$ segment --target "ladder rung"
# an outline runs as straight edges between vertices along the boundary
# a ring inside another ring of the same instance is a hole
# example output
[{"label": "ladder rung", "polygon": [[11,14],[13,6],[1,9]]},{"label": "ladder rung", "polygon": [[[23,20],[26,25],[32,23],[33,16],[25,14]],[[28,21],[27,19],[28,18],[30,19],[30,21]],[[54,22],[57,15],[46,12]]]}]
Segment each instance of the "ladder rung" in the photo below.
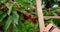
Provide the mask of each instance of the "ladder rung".
[{"label": "ladder rung", "polygon": [[59,19],[60,19],[60,16],[43,16],[45,20],[45,18],[48,18]]}]

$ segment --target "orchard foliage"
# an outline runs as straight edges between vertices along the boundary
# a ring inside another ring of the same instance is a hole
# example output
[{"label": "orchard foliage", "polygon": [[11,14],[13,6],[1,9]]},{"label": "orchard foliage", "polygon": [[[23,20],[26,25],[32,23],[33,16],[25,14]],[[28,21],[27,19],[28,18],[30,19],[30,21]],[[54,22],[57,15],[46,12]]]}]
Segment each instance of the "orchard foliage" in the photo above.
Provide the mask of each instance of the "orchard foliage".
[{"label": "orchard foliage", "polygon": [[[43,11],[43,15],[46,16],[60,16],[60,0],[42,0],[42,5],[44,5]],[[53,23],[54,25],[55,26],[59,28],[60,30],[60,19],[52,19],[46,18],[45,21],[45,25],[46,27],[49,23]]]},{"label": "orchard foliage", "polygon": [[59,8],[60,4],[59,5],[60,1],[58,0],[42,0],[42,4],[44,8],[43,9],[43,15],[46,16],[59,16],[59,12],[60,6]]},{"label": "orchard foliage", "polygon": [[38,24],[38,18],[36,8],[36,1],[34,0],[0,0],[0,31],[5,32],[10,32],[8,31],[15,32],[38,32],[39,31]]},{"label": "orchard foliage", "polygon": [[[38,17],[36,5],[36,1],[34,0],[0,0],[0,32],[39,32],[39,28],[38,23],[39,25],[38,21]],[[45,6],[41,9],[43,9],[43,16],[60,16],[60,1],[58,0],[42,0],[42,6]],[[60,20],[54,19],[50,19],[46,18],[45,21],[45,25],[49,25],[47,24],[52,23],[56,26],[60,28],[60,24],[59,26],[60,22],[59,23]]]}]

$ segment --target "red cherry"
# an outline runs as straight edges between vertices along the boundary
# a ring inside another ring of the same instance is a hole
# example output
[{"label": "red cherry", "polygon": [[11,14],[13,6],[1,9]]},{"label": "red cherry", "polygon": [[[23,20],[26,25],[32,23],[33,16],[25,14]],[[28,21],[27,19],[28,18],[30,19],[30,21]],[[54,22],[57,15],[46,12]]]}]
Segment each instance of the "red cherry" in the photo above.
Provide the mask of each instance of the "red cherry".
[{"label": "red cherry", "polygon": [[25,21],[25,19],[22,19],[23,24]]},{"label": "red cherry", "polygon": [[34,18],[33,17],[30,13],[29,18],[30,19]]},{"label": "red cherry", "polygon": [[29,15],[29,18],[33,17],[31,16],[33,15]]},{"label": "red cherry", "polygon": [[4,9],[2,8],[4,7],[0,6],[0,10]]},{"label": "red cherry", "polygon": [[25,20],[29,19],[29,15],[28,14],[24,14],[24,19],[27,19]]},{"label": "red cherry", "polygon": [[49,2],[47,2],[45,7],[48,9],[52,6],[51,5]]},{"label": "red cherry", "polygon": [[31,19],[33,23],[36,23],[37,21],[37,19],[35,18],[33,18]]},{"label": "red cherry", "polygon": [[3,30],[3,26],[0,26],[0,30]]},{"label": "red cherry", "polygon": [[15,10],[18,11],[19,9],[19,7],[15,7]]},{"label": "red cherry", "polygon": [[7,4],[9,0],[6,0],[6,2]]},{"label": "red cherry", "polygon": [[60,16],[60,12],[56,12],[59,16]]},{"label": "red cherry", "polygon": [[2,9],[5,11],[8,11],[8,8],[6,7]]},{"label": "red cherry", "polygon": [[37,18],[36,18],[37,20],[39,19]]}]

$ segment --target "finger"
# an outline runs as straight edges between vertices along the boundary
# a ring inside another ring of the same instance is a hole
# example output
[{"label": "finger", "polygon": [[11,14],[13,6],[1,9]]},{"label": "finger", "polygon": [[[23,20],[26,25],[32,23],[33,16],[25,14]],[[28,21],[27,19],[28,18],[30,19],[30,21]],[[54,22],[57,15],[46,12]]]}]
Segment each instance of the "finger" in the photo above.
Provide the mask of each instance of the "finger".
[{"label": "finger", "polygon": [[47,25],[46,30],[49,31],[49,29],[54,25],[50,23],[51,24]]}]

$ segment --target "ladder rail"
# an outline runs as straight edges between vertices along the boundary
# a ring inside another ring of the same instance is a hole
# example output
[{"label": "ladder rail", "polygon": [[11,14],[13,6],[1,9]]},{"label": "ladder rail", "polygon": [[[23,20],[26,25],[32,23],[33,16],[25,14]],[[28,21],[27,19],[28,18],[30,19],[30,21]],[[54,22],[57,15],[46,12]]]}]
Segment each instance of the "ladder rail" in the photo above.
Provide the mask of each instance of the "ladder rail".
[{"label": "ladder rail", "polygon": [[44,26],[45,28],[44,22],[43,15],[42,11],[41,0],[36,0],[37,8],[38,17],[39,23],[40,32],[43,32]]}]

